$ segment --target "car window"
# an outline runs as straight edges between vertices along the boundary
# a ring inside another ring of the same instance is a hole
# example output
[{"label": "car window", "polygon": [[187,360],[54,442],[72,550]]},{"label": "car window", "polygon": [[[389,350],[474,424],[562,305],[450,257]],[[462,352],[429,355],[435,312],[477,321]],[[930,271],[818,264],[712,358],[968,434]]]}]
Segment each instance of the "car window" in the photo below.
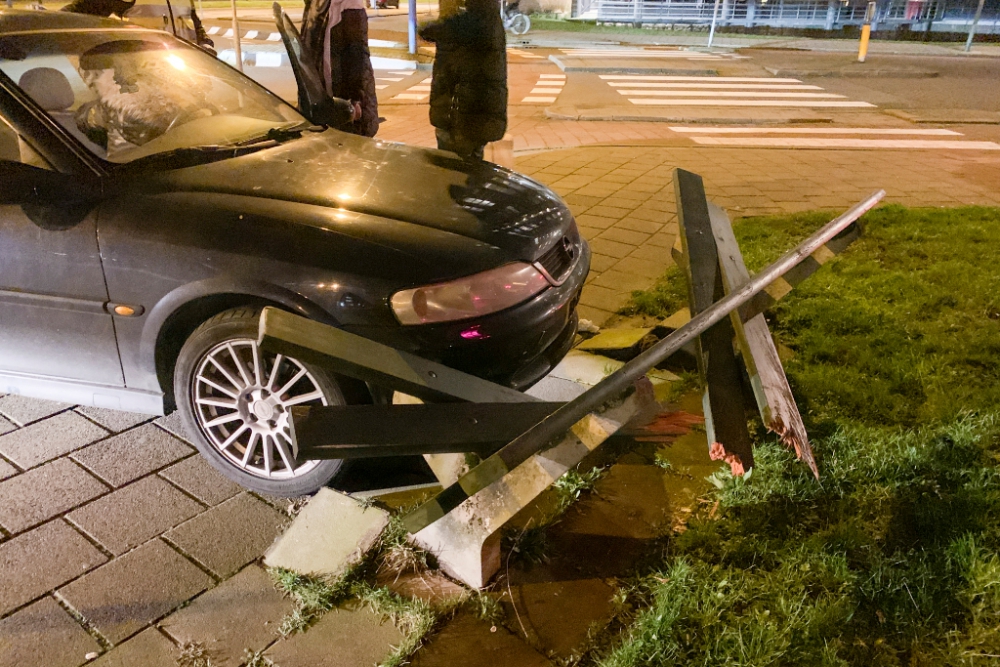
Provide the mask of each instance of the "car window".
[{"label": "car window", "polygon": [[98,157],[118,164],[160,152],[206,145],[228,145],[266,134],[269,129],[306,120],[292,107],[231,68],[201,50],[159,32],[136,30],[64,31],[0,34],[0,69],[57,122]]},{"label": "car window", "polygon": [[0,117],[0,161],[18,162],[45,169],[51,169],[51,167],[43,157],[4,120]]}]

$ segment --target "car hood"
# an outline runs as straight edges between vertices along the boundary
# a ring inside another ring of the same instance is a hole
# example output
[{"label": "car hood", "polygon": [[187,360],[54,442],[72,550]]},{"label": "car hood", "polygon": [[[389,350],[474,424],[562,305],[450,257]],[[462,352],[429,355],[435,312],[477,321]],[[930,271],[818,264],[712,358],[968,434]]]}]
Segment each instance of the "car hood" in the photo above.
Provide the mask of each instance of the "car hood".
[{"label": "car hood", "polygon": [[155,179],[167,181],[168,189],[221,193],[305,203],[407,222],[466,237],[498,248],[513,259],[533,261],[573,228],[573,219],[565,204],[548,188],[524,176],[487,162],[462,161],[450,153],[365,138],[332,130],[319,133],[306,133],[300,138],[247,155],[189,168],[161,172]]}]

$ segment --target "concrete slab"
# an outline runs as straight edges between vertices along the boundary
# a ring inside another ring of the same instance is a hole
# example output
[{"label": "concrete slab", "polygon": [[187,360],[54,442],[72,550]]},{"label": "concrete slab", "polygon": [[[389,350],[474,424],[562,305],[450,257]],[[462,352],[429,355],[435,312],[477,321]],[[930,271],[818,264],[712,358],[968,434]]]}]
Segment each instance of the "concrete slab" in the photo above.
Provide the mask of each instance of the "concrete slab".
[{"label": "concrete slab", "polygon": [[199,643],[204,646],[215,667],[235,667],[240,664],[245,650],[260,651],[279,636],[278,629],[281,619],[294,608],[293,602],[276,590],[269,575],[257,565],[251,565],[210,591],[199,597],[190,605],[167,617],[160,625],[178,644]]},{"label": "concrete slab", "polygon": [[177,667],[176,654],[176,646],[158,630],[154,627],[145,630],[127,641],[115,647],[92,662],[88,663],[88,667]]},{"label": "concrete slab", "polygon": [[432,571],[408,572],[397,575],[389,573],[379,573],[376,583],[387,587],[400,596],[422,600],[431,605],[442,605],[460,598],[468,594],[468,590],[439,573]]},{"label": "concrete slab", "polygon": [[547,375],[524,393],[542,400],[554,402],[569,402],[586,391],[587,387],[571,380]]},{"label": "concrete slab", "polygon": [[17,465],[24,469],[31,468],[61,456],[106,436],[108,432],[81,416],[73,412],[65,412],[0,436],[0,453]]},{"label": "concrete slab", "polygon": [[0,416],[0,435],[1,435],[15,429],[16,427],[15,425],[6,419]]},{"label": "concrete slab", "polygon": [[[511,587],[512,598],[505,593],[500,601],[509,609],[508,618],[520,619],[510,624],[514,632],[523,636],[525,640],[561,661],[572,663],[580,657],[582,649],[586,648],[593,627],[604,627],[612,617],[612,597],[615,590],[601,579],[566,580],[524,584]],[[516,607],[517,613],[513,613],[512,605]]]},{"label": "concrete slab", "polygon": [[121,642],[214,584],[211,578],[160,540],[153,540],[93,571],[56,592],[113,644]]},{"label": "concrete slab", "polygon": [[119,432],[153,419],[150,415],[86,406],[79,406],[74,410],[96,422],[101,426],[112,432]]},{"label": "concrete slab", "polygon": [[0,621],[0,667],[77,667],[86,662],[85,655],[102,650],[100,646],[52,597],[46,597],[13,615]]},{"label": "concrete slab", "polygon": [[43,525],[31,531],[0,544],[0,616],[48,592],[105,562],[107,558],[81,535],[61,521],[57,520]]},{"label": "concrete slab", "polygon": [[67,519],[115,555],[120,555],[203,511],[203,506],[155,475],[139,480],[68,514]]},{"label": "concrete slab", "polygon": [[264,655],[281,667],[360,667],[382,663],[394,646],[403,641],[403,635],[391,622],[367,607],[354,610],[338,609],[330,611],[305,633],[292,635],[269,648]]},{"label": "concrete slab", "polygon": [[492,626],[467,612],[461,612],[453,619],[422,648],[414,656],[411,663],[413,667],[529,667],[552,667],[552,662],[502,627]]},{"label": "concrete slab", "polygon": [[289,517],[248,494],[244,493],[222,503],[178,526],[165,533],[164,537],[188,555],[221,578],[230,576],[263,554],[288,524]]},{"label": "concrete slab", "polygon": [[827,68],[769,67],[763,68],[776,77],[814,78],[839,77],[837,78],[932,78],[940,76],[938,71],[915,67],[895,67],[873,66],[869,63],[855,63],[847,66]]},{"label": "concrete slab", "polygon": [[691,318],[690,311],[686,308],[682,308],[670,316],[660,322],[659,326],[673,331],[678,329],[689,322]]},{"label": "concrete slab", "polygon": [[950,124],[1000,124],[1000,112],[969,109],[924,109],[914,110],[892,109],[883,109],[884,113],[915,123]]},{"label": "concrete slab", "polygon": [[652,328],[623,328],[619,329],[606,329],[577,346],[578,350],[597,352],[613,350],[615,351],[626,350],[637,347],[642,340],[652,332]]},{"label": "concrete slab", "polygon": [[60,459],[0,482],[0,525],[12,533],[19,533],[109,491],[104,484],[68,459]]},{"label": "concrete slab", "polygon": [[664,471],[657,466],[616,464],[598,482],[593,493],[563,516],[561,529],[573,533],[647,540],[657,538],[671,527],[671,505],[664,481]]},{"label": "concrete slab", "polygon": [[45,418],[72,407],[71,404],[36,399],[13,394],[8,394],[0,397],[0,413],[19,426],[23,426],[32,422]]},{"label": "concrete slab", "polygon": [[187,458],[161,471],[159,475],[211,507],[216,505],[242,492],[242,487],[229,480],[211,466],[203,457],[196,455]]},{"label": "concrete slab", "polygon": [[114,487],[120,487],[193,453],[190,447],[168,433],[152,424],[147,424],[122,433],[90,446],[73,454],[72,458]]},{"label": "concrete slab", "polygon": [[264,561],[267,566],[282,568],[305,574],[334,577],[340,575],[350,566],[360,561],[378,539],[389,520],[388,512],[375,507],[365,507],[351,497],[324,487],[305,505],[279,540],[269,549]]}]

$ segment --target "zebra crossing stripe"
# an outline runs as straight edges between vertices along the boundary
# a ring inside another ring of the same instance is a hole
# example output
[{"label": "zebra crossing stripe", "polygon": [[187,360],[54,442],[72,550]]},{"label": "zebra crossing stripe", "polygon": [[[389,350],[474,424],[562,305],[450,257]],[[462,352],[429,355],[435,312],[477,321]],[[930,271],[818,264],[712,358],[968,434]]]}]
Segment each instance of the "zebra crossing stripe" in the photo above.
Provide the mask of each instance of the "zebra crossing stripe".
[{"label": "zebra crossing stripe", "polygon": [[521,102],[536,103],[551,103],[555,101],[557,97],[526,96]]},{"label": "zebra crossing stripe", "polygon": [[280,33],[270,33],[268,37],[267,36],[267,41],[269,41],[276,42],[281,41],[281,37]]},{"label": "zebra crossing stripe", "polygon": [[257,30],[251,30],[246,32],[243,38],[248,40],[252,40],[256,39],[259,33]]},{"label": "zebra crossing stripe", "polygon": [[212,26],[207,30],[207,34],[210,35],[214,35],[218,33],[221,29],[219,26]]},{"label": "zebra crossing stripe", "polygon": [[624,81],[620,82],[607,82],[612,87],[617,88],[626,87],[631,88],[698,89],[779,90],[824,90],[820,86],[800,84],[760,84],[738,83],[688,83]]},{"label": "zebra crossing stripe", "polygon": [[802,84],[801,80],[789,78],[753,77],[720,77],[660,75],[599,75],[600,79],[608,81],[657,81],[711,83],[760,83],[764,84],[781,83],[791,83]]},{"label": "zebra crossing stripe", "polygon": [[874,148],[889,149],[928,149],[951,150],[1000,150],[1000,144],[988,141],[934,140],[908,139],[896,140],[890,139],[836,138],[779,137],[706,137],[696,136],[691,138],[696,144],[707,145],[782,148],[849,148],[870,149]]},{"label": "zebra crossing stripe", "polygon": [[647,98],[634,99],[628,98],[633,104],[643,106],[750,106],[773,107],[802,107],[825,108],[875,108],[875,105],[865,102],[833,100],[750,100],[715,99],[663,99]]},{"label": "zebra crossing stripe", "polygon": [[695,95],[706,98],[714,97],[725,98],[770,98],[774,99],[781,98],[822,99],[846,99],[843,95],[827,93],[799,92],[765,92],[753,91],[749,92],[739,91],[700,91],[648,90],[642,89],[640,90],[618,90],[622,95],[629,96],[689,97]]},{"label": "zebra crossing stripe", "polygon": [[963,136],[962,133],[946,129],[913,129],[891,128],[860,128],[838,127],[823,128],[813,127],[782,127],[778,128],[756,127],[696,127],[670,126],[669,130],[680,133],[709,134],[841,134],[864,135],[905,135],[928,136]]}]

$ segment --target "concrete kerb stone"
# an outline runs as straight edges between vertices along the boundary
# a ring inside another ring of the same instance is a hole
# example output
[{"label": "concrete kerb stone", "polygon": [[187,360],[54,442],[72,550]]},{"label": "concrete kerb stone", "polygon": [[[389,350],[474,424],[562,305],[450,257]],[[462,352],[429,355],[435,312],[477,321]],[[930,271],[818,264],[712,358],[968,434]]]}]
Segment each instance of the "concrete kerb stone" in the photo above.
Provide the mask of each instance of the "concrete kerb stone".
[{"label": "concrete kerb stone", "polygon": [[378,508],[365,506],[349,496],[324,487],[304,507],[285,532],[267,552],[263,562],[269,567],[281,568],[308,575],[336,577],[361,560],[368,551],[375,545],[389,521],[388,513]]}]

